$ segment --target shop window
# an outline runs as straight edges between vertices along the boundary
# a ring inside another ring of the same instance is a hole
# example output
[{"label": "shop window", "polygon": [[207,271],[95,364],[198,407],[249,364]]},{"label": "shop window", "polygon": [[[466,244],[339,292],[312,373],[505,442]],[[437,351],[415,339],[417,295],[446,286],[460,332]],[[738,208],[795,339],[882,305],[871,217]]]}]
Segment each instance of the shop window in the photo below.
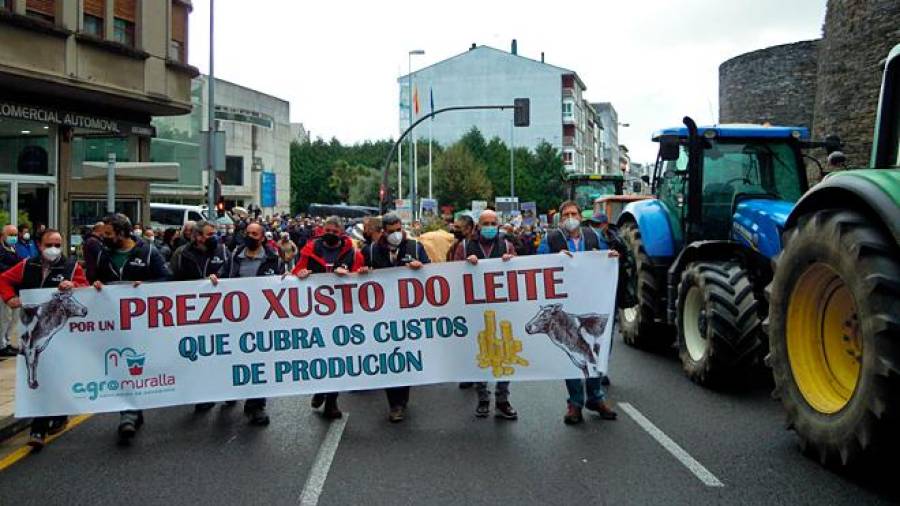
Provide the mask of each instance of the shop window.
[{"label": "shop window", "polygon": [[84,0],[82,30],[83,32],[99,38],[104,38],[105,0]]},{"label": "shop window", "polygon": [[7,10],[7,11],[12,9],[12,0],[0,0],[0,10]]},{"label": "shop window", "polygon": [[26,5],[26,14],[30,17],[53,23],[55,22],[56,2],[55,0],[27,0]]},{"label": "shop window", "polygon": [[180,63],[187,63],[187,54],[188,8],[178,0],[172,0],[171,34],[169,58]]},{"label": "shop window", "polygon": [[244,182],[244,175],[243,164],[244,160],[242,156],[226,156],[226,170],[223,176],[222,181],[223,185],[239,186],[243,186]]},{"label": "shop window", "polygon": [[136,11],[135,0],[114,0],[114,17],[113,24],[114,40],[124,45],[131,47],[135,47],[135,31]]}]

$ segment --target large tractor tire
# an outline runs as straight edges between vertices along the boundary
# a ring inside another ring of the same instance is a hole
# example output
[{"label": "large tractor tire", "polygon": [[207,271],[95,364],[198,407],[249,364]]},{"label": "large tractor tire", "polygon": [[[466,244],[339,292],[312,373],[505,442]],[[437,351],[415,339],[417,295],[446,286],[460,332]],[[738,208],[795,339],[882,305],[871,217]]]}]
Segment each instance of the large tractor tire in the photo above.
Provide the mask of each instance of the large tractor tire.
[{"label": "large tractor tire", "polygon": [[666,316],[663,300],[665,293],[665,283],[656,276],[649,257],[644,249],[640,231],[636,223],[626,222],[620,229],[620,236],[629,251],[631,270],[629,278],[621,281],[628,284],[629,298],[637,302],[634,306],[619,309],[620,331],[625,343],[638,348],[649,349],[671,343],[671,332],[664,323]]},{"label": "large tractor tire", "polygon": [[764,347],[764,337],[758,313],[758,303],[746,271],[739,264],[732,262],[696,262],[688,265],[682,275],[676,305],[679,355],[687,376],[695,383],[706,386],[720,386],[744,377],[749,370],[760,364]]},{"label": "large tractor tire", "polygon": [[895,459],[900,433],[900,250],[890,236],[871,224],[869,219],[854,211],[829,209],[819,211],[800,219],[798,225],[789,232],[772,282],[768,288],[770,311],[768,325],[771,352],[768,361],[773,370],[776,397],[780,398],[786,411],[788,427],[795,430],[805,451],[825,465],[841,463],[847,465],[863,460],[872,453],[883,452]]}]

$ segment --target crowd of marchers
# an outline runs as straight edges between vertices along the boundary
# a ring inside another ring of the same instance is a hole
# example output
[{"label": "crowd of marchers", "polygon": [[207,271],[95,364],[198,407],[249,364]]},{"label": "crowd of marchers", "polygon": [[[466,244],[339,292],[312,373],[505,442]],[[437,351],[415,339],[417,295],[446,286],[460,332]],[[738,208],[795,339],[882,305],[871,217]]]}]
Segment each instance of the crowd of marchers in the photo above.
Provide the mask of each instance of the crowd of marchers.
[{"label": "crowd of marchers", "polygon": [[[211,221],[189,222],[179,229],[158,230],[133,224],[124,214],[111,214],[85,232],[81,247],[82,259],[64,255],[62,237],[58,230],[42,227],[33,239],[27,227],[4,226],[0,240],[0,293],[5,303],[0,333],[3,355],[14,355],[19,351],[10,338],[21,302],[18,297],[20,290],[55,287],[62,291],[91,287],[102,291],[105,285],[150,283],[204,279],[215,285],[223,278],[280,276],[284,282],[302,283],[306,278],[327,272],[341,277],[353,272],[376,277],[380,269],[403,267],[416,271],[429,262],[458,261],[474,264],[489,258],[514,263],[519,256],[538,254],[575,254],[602,249],[617,257],[625,250],[603,213],[583,220],[581,208],[573,201],[560,203],[556,226],[544,228],[535,223],[504,222],[494,209],[456,215],[423,232],[419,221],[406,226],[396,213],[368,217],[356,223],[334,216],[323,218],[296,216],[242,217],[225,225]],[[606,401],[607,377],[566,379],[567,407],[563,420],[567,425],[583,422],[583,410],[595,411],[603,420],[616,420],[617,414]],[[67,416],[37,417],[32,421],[29,445],[40,450],[48,437],[66,428]],[[395,424],[405,420],[410,399],[410,386],[385,388],[388,419]],[[493,410],[495,417],[515,421],[519,415],[511,403],[510,382],[499,381],[493,386]],[[143,411],[122,411],[116,431],[119,441],[125,443],[135,437],[144,423]],[[311,406],[328,419],[342,418],[337,392],[321,392],[311,397]],[[270,424],[266,398],[244,399],[242,409],[251,425],[262,426]],[[490,416],[492,392],[486,382],[458,384],[461,389],[474,388],[477,393],[474,415],[481,418]],[[215,403],[198,403],[193,408],[200,413],[211,410]],[[237,400],[224,403],[223,410],[236,405]]]}]

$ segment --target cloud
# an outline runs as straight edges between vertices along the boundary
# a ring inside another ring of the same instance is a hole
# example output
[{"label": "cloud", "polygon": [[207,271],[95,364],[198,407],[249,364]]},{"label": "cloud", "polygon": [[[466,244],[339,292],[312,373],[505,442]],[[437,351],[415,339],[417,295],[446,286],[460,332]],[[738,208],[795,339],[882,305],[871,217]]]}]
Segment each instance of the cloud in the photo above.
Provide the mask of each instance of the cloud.
[{"label": "cloud", "polygon": [[[349,142],[397,136],[397,76],[406,72],[408,49],[426,49],[427,55],[414,59],[414,66],[425,66],[465,51],[472,42],[508,50],[511,39],[517,38],[520,54],[538,59],[543,50],[548,62],[576,70],[588,86],[587,97],[592,101],[611,101],[630,128],[620,129],[620,141],[628,145],[635,161],[652,161],[656,147],[648,140],[652,130],[678,122],[686,113],[705,123],[717,116],[718,65],[730,57],[767,46],[820,37],[826,0],[798,0],[712,1],[700,0],[615,2],[606,0],[564,2],[462,0],[450,3],[398,1],[299,2],[290,0],[220,1],[216,5],[216,76],[289,100],[292,120],[301,121],[317,136]],[[190,22],[189,61],[206,72],[208,68],[208,0],[195,0]]]}]

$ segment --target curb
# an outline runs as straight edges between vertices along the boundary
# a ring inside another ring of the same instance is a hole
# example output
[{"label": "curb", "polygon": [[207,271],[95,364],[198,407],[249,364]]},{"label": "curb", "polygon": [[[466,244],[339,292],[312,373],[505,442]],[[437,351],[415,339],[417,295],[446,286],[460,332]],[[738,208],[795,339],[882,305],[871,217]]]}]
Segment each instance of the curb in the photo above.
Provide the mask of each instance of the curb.
[{"label": "curb", "polygon": [[11,416],[0,419],[0,442],[3,442],[29,427],[31,422],[31,418],[18,419],[12,416]]}]

